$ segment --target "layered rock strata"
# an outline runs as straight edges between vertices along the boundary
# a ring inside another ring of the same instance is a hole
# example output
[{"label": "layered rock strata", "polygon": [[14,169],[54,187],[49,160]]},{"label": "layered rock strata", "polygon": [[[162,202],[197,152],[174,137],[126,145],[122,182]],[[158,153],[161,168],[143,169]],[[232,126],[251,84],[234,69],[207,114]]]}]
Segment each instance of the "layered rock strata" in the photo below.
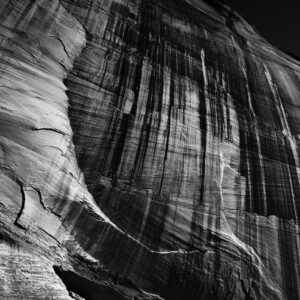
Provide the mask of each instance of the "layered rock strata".
[{"label": "layered rock strata", "polygon": [[222,1],[182,0],[97,0],[15,1],[3,0],[0,6],[1,61],[0,154],[0,297],[48,299],[189,299],[300,299],[300,255],[299,220],[300,215],[299,160],[300,118],[299,110],[300,88],[300,63],[272,46]]}]

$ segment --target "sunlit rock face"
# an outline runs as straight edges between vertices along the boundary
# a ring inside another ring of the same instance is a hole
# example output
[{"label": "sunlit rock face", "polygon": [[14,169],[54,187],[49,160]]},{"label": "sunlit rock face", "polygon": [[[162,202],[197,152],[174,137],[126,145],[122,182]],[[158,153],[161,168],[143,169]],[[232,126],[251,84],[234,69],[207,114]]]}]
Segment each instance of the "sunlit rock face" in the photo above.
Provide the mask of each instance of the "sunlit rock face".
[{"label": "sunlit rock face", "polygon": [[270,45],[222,1],[182,0],[22,0],[14,1],[2,0],[0,7],[0,65],[1,69],[0,104],[0,298],[32,299],[102,299],[106,300],[137,299],[193,300],[204,299],[300,299],[300,245],[299,226],[300,208],[299,153],[300,125],[300,63]]}]

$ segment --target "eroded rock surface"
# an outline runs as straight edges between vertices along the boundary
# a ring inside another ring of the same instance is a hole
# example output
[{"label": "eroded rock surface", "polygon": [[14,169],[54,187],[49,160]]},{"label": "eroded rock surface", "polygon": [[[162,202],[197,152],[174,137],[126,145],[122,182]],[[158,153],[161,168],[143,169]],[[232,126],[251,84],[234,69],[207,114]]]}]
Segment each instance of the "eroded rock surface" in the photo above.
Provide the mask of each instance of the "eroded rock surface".
[{"label": "eroded rock surface", "polygon": [[0,63],[1,73],[0,94],[0,298],[32,299],[186,299],[300,299],[300,248],[299,225],[300,209],[299,152],[300,126],[300,63],[270,45],[222,1],[205,0],[35,0],[2,1],[0,5]]}]

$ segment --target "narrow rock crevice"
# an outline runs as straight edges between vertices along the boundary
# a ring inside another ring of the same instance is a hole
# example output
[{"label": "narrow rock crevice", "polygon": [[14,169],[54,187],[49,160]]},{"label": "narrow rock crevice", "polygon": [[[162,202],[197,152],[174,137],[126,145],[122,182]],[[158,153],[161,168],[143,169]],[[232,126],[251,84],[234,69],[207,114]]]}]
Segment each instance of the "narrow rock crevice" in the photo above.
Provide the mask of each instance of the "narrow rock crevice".
[{"label": "narrow rock crevice", "polygon": [[35,128],[31,130],[38,131],[43,131],[43,130],[47,131],[51,131],[62,135],[66,135],[66,133],[58,129],[54,128]]},{"label": "narrow rock crevice", "polygon": [[77,273],[70,271],[63,270],[63,268],[59,266],[53,266],[54,271],[61,279],[65,285],[68,291],[76,294],[86,300],[97,300],[101,299],[110,300],[122,300],[124,299],[118,291],[112,287],[111,283],[105,281],[101,284],[91,280],[86,277],[78,275]]},{"label": "narrow rock crevice", "polygon": [[26,230],[26,227],[19,222],[20,219],[23,213],[25,206],[26,197],[25,194],[23,186],[20,182],[18,182],[20,187],[20,193],[21,191],[22,199],[21,208],[14,223],[17,226],[24,230]]}]

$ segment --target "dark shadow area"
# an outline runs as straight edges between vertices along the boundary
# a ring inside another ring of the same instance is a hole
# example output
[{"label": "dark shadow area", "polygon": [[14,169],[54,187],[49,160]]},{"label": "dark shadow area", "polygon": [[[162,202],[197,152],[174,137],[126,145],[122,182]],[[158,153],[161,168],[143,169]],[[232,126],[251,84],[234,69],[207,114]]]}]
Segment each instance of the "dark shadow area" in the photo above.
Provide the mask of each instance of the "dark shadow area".
[{"label": "dark shadow area", "polygon": [[1,243],[6,243],[12,247],[17,245],[16,241],[9,235],[10,234],[4,231],[0,231],[0,243],[3,242]]},{"label": "dark shadow area", "polygon": [[98,300],[102,299],[109,300],[124,300],[124,298],[116,291],[112,289],[109,285],[99,284],[92,281],[85,277],[79,275],[71,271],[64,271],[61,267],[57,266],[52,266],[55,272],[61,279],[69,292],[73,292],[87,300]]}]

